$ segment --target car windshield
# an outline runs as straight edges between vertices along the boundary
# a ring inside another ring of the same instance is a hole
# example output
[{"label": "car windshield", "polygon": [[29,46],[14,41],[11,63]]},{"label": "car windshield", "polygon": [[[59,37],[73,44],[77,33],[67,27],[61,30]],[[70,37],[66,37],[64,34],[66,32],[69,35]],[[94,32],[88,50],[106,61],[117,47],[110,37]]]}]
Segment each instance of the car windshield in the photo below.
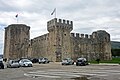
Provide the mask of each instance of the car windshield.
[{"label": "car windshield", "polygon": [[70,58],[67,58],[63,59],[63,61],[71,61],[71,59]]},{"label": "car windshield", "polygon": [[86,61],[86,58],[78,58],[78,61]]},{"label": "car windshield", "polygon": [[78,60],[79,62],[83,62],[83,60]]},{"label": "car windshield", "polygon": [[47,58],[43,58],[45,60],[49,60]]},{"label": "car windshield", "polygon": [[31,61],[26,59],[24,60],[22,61],[24,62],[29,62]]},{"label": "car windshield", "polygon": [[67,60],[69,59],[63,59],[63,61]]},{"label": "car windshield", "polygon": [[44,58],[39,58],[39,60],[42,60]]},{"label": "car windshield", "polygon": [[39,60],[49,60],[46,58],[39,58]]},{"label": "car windshield", "polygon": [[14,63],[18,63],[18,61],[11,61]]}]

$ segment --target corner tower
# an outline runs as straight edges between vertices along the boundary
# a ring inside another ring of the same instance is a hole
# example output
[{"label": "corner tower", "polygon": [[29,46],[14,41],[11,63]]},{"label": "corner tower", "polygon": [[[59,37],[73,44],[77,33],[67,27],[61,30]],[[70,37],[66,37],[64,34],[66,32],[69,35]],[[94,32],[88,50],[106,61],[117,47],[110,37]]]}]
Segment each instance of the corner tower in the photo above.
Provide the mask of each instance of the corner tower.
[{"label": "corner tower", "polygon": [[97,54],[99,59],[100,58],[102,60],[111,60],[112,59],[111,55],[112,56],[111,52],[111,48],[110,35],[109,33],[103,30],[99,30],[95,32],[94,31],[92,35],[94,39],[96,39],[98,47],[97,45],[95,50],[99,51],[97,53],[96,51],[96,56]]},{"label": "corner tower", "polygon": [[29,44],[30,32],[29,34],[30,27],[26,25],[22,24],[13,24],[9,25],[9,26],[5,28],[5,33],[4,48],[4,58],[9,59],[18,59],[23,57],[27,57],[28,51],[28,44],[29,46],[28,42]]},{"label": "corner tower", "polygon": [[56,57],[52,58],[54,61],[60,61],[64,58],[67,57],[71,57],[70,50],[70,33],[73,29],[73,22],[68,20],[64,20],[55,18],[47,22],[47,29],[49,32],[49,45],[50,47],[48,49],[50,53],[51,57],[54,56]]}]

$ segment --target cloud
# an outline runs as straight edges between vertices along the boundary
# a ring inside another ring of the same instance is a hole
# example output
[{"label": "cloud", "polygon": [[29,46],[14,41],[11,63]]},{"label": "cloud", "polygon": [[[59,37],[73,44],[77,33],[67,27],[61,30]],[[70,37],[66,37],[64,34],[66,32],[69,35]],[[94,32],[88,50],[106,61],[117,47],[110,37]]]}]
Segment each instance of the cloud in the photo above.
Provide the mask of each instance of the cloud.
[{"label": "cloud", "polygon": [[0,54],[3,54],[3,48],[4,44],[3,46],[4,42],[3,44],[4,38],[3,39],[4,34],[4,30],[2,29],[0,29]]},{"label": "cloud", "polygon": [[24,24],[25,24],[31,27],[30,31],[31,37],[32,38],[48,33],[47,28],[47,21],[52,20],[50,19],[54,18],[54,14],[53,16],[50,15],[54,8],[56,8],[56,16],[59,18],[70,20],[74,22],[73,31],[71,32],[83,33],[87,34],[91,34],[92,32],[100,29],[105,30],[110,33],[111,37],[111,40],[118,41],[120,41],[120,36],[119,32],[120,26],[120,0],[80,0],[40,0],[0,0],[0,30],[1,36],[0,34],[1,39],[0,41],[1,45],[3,44],[4,34],[4,27],[8,26],[10,24],[16,24],[17,20],[16,21],[15,15],[18,14],[18,22]]}]

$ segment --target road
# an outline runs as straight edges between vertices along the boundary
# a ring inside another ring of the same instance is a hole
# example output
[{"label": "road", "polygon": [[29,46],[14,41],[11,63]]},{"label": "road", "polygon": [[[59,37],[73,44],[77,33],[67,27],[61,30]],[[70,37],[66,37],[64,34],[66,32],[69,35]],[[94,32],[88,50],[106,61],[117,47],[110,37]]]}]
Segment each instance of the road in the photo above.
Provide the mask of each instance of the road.
[{"label": "road", "polygon": [[79,66],[71,65],[63,66],[59,63],[52,63],[54,62],[47,64],[39,64],[37,63],[32,66],[34,67],[28,67],[12,68],[0,69],[0,80],[120,80],[120,65],[111,65],[101,64],[103,65],[99,64],[95,65],[91,64],[87,66]]}]

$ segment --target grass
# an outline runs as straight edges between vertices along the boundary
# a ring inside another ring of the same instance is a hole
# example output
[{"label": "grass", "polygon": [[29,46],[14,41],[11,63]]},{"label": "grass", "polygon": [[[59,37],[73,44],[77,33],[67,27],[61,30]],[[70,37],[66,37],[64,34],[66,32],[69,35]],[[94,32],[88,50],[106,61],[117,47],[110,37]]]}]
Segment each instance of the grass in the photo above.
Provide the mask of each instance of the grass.
[{"label": "grass", "polygon": [[[120,64],[120,58],[112,58],[112,60],[108,60],[100,61],[99,63],[109,63]],[[94,60],[93,61],[89,61],[89,63],[91,63],[98,64],[98,62]]]}]

